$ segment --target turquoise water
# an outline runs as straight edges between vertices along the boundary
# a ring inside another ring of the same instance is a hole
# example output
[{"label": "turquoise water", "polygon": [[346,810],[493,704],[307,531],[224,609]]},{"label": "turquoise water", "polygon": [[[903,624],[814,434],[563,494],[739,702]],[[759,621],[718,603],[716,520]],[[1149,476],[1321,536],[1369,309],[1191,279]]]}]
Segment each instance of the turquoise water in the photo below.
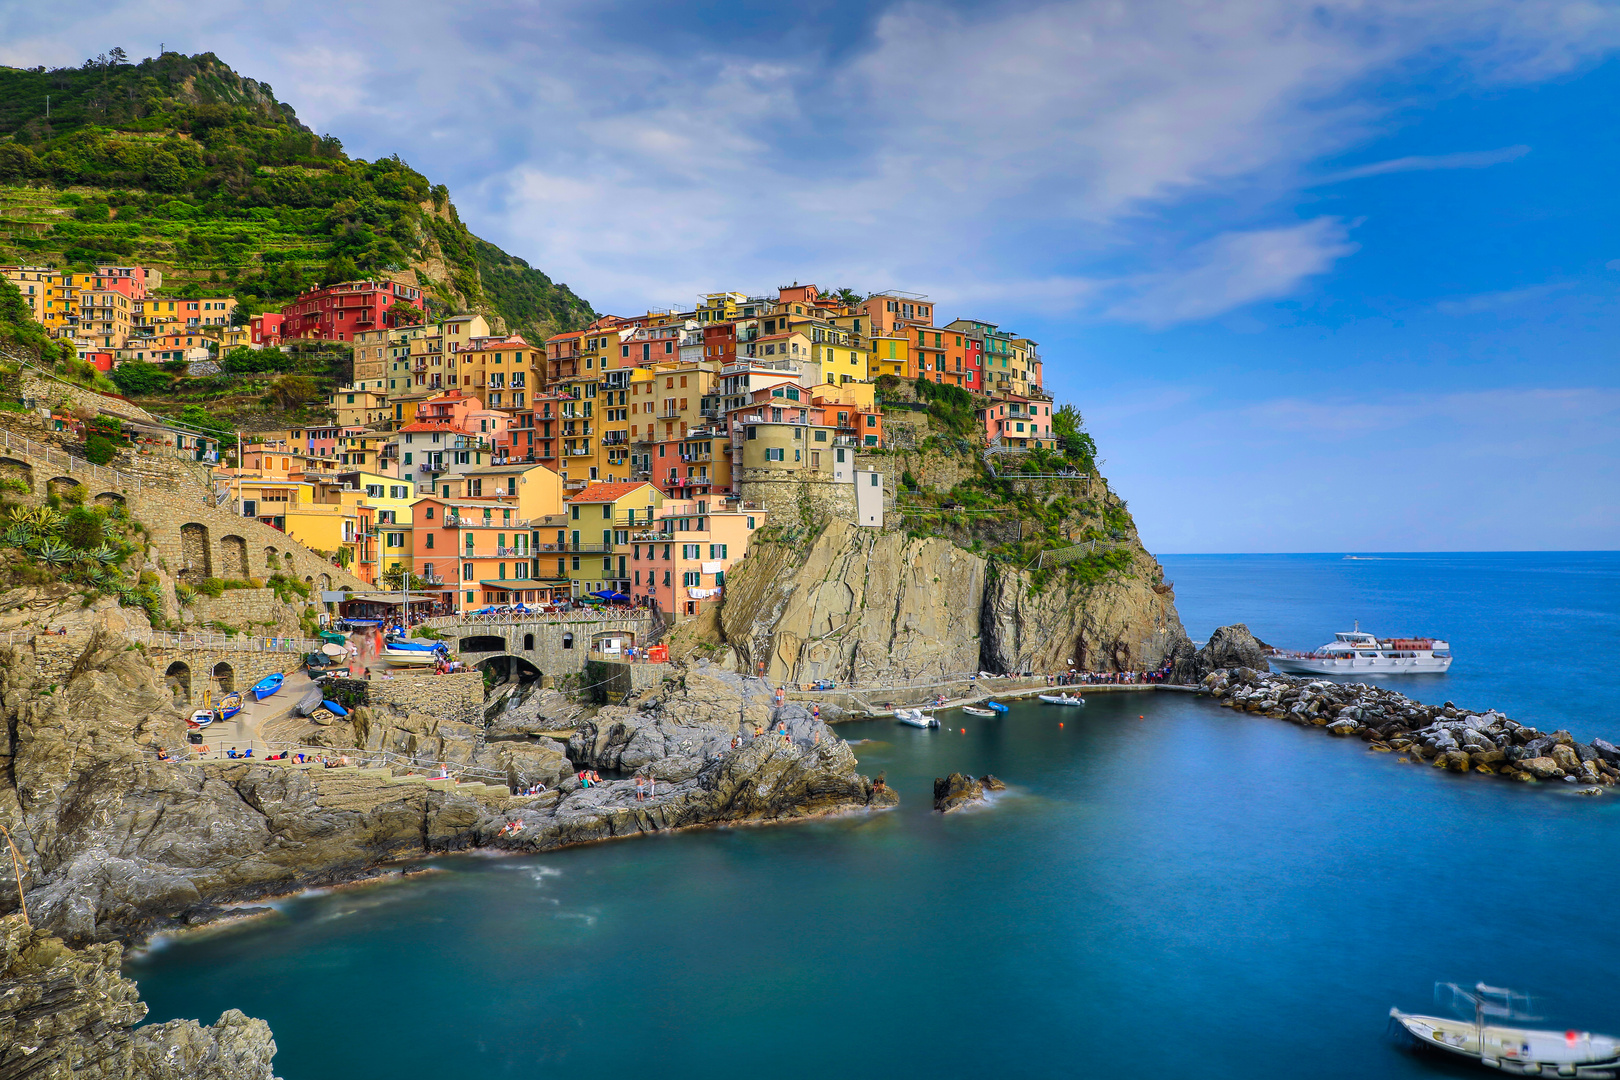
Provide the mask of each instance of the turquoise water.
[{"label": "turquoise water", "polygon": [[[1620,796],[1580,799],[1561,787],[1516,785],[1408,766],[1351,742],[1222,709],[1189,695],[1094,695],[1085,711],[1023,705],[997,721],[958,716],[953,734],[872,722],[841,727],[869,773],[884,770],[905,801],[897,811],[789,826],[721,830],[598,845],[536,857],[435,859],[443,873],[409,882],[296,900],[273,919],[158,949],[128,965],[158,1019],[214,1016],[230,1006],[270,1020],[280,1047],[276,1072],[289,1080],[653,1072],[675,1077],[754,1069],[791,1078],[867,1069],[902,1076],[971,1072],[1015,1078],[1110,1074],[1252,1077],[1445,1075],[1386,1037],[1388,1006],[1427,1007],[1434,980],[1485,980],[1546,994],[1553,1023],[1620,1032],[1620,989],[1606,975],[1620,959],[1607,904],[1620,879],[1612,853]],[[990,807],[944,818],[929,812],[931,779],[954,769],[999,774],[1013,786]],[[1191,571],[1173,566],[1184,612],[1195,578],[1217,585],[1220,570]],[[1567,668],[1542,677],[1571,686],[1580,673]],[[1557,707],[1556,687],[1530,700]],[[1312,626],[1340,617],[1324,608]]]}]

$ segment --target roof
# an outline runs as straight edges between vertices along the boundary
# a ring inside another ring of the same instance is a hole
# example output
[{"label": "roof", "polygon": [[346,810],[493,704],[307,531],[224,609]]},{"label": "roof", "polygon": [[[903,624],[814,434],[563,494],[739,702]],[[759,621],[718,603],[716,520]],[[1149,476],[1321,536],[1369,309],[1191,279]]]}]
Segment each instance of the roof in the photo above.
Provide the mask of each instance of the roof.
[{"label": "roof", "polygon": [[643,481],[626,482],[594,483],[564,501],[590,503],[611,502],[632,494],[642,488],[653,487],[650,483]]},{"label": "roof", "polygon": [[397,429],[401,432],[444,432],[467,435],[476,435],[480,433],[454,425],[453,421],[447,420],[418,420]]}]

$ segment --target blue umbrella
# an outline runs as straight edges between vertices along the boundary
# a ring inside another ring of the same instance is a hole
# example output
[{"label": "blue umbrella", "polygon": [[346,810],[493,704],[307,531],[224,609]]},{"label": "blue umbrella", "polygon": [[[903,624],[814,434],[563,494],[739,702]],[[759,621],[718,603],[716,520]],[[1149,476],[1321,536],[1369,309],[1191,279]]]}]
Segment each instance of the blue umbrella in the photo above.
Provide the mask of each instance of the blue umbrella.
[{"label": "blue umbrella", "polygon": [[620,594],[612,590],[601,590],[590,593],[590,595],[595,596],[604,600],[611,600]]}]

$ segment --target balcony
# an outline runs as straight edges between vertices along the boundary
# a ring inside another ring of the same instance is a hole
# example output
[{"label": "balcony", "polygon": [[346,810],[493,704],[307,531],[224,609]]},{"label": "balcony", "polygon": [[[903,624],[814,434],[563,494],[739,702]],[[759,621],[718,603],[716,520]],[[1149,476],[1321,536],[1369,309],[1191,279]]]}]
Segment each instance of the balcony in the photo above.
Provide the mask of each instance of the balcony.
[{"label": "balcony", "polygon": [[588,481],[582,479],[578,480],[564,480],[562,486],[565,491],[583,491],[588,485]]},{"label": "balcony", "polygon": [[441,527],[448,528],[485,528],[511,530],[522,530],[530,527],[530,519],[511,518],[450,515],[446,516]]},{"label": "balcony", "polygon": [[528,548],[516,548],[497,545],[494,557],[503,558],[515,557],[520,558],[527,558],[530,553]]},{"label": "balcony", "polygon": [[441,461],[424,463],[419,466],[420,473],[428,474],[439,474],[447,471],[448,466]]}]

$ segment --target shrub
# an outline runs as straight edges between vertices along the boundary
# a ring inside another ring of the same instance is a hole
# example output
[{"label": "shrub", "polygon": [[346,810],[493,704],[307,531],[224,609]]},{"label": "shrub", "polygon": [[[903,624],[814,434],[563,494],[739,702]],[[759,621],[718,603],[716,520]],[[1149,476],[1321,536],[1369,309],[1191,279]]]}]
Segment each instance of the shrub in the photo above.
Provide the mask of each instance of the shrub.
[{"label": "shrub", "polygon": [[91,432],[87,438],[85,456],[91,462],[98,465],[106,465],[116,457],[119,448],[117,443],[106,435],[100,432]]},{"label": "shrub", "polygon": [[83,551],[90,551],[103,546],[106,538],[102,515],[81,505],[75,507],[67,513],[62,529],[62,536],[65,542],[73,547]]},{"label": "shrub", "polygon": [[217,598],[221,596],[226,587],[225,581],[218,578],[208,578],[199,585],[198,591],[212,598]]}]

